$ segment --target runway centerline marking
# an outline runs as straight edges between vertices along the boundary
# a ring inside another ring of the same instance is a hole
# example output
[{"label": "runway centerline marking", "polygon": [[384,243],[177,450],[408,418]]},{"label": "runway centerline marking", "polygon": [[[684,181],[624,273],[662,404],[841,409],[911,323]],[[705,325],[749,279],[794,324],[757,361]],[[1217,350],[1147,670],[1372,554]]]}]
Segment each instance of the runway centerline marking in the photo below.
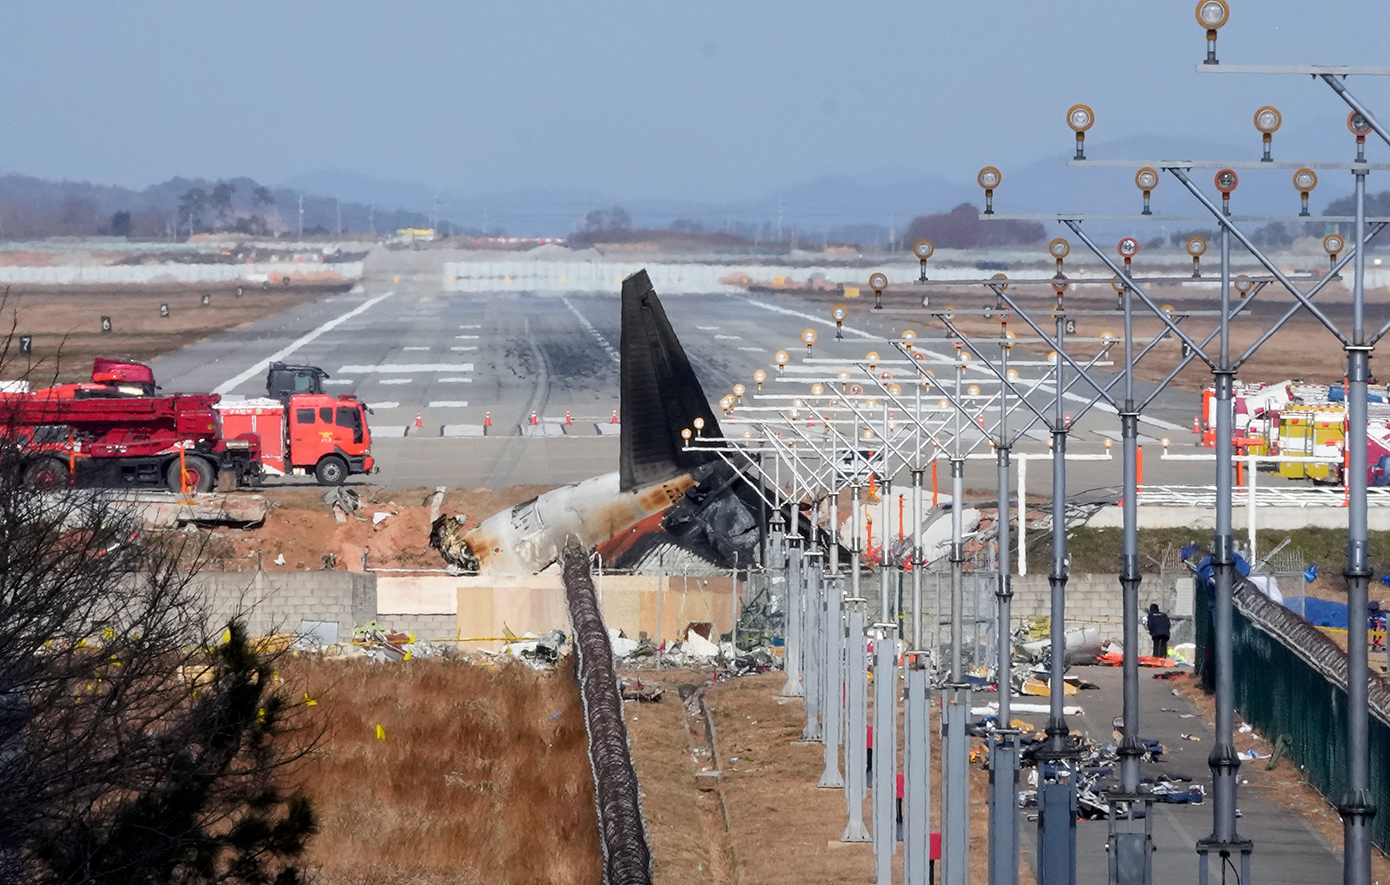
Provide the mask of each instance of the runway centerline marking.
[{"label": "runway centerline marking", "polygon": [[405,351],[429,351],[431,347],[427,346],[406,346],[402,348]]},{"label": "runway centerline marking", "polygon": [[589,320],[572,304],[568,298],[562,296],[562,300],[565,305],[576,317],[580,323],[599,344],[615,363],[621,363],[620,354],[611,345],[603,335],[599,333]]},{"label": "runway centerline marking", "polygon": [[457,340],[475,340],[479,339],[480,335],[457,335],[453,337]]},{"label": "runway centerline marking", "polygon": [[473,379],[469,377],[442,377],[437,379],[437,383],[472,383]]},{"label": "runway centerline marking", "polygon": [[477,346],[453,346],[449,349],[454,352],[470,352],[479,350]]},{"label": "runway centerline marking", "polygon": [[315,340],[348,320],[360,315],[372,307],[395,294],[393,290],[367,300],[357,307],[326,322],[296,339],[288,345],[265,359],[258,361],[241,373],[214,389],[213,393],[224,394],[229,393],[242,383],[266,371],[270,363],[282,360],[303,346]]},{"label": "runway centerline marking", "polygon": [[[803,312],[781,307],[750,299],[745,299],[748,304],[766,310],[807,320],[825,326],[835,326],[834,322]],[[861,338],[873,340],[887,340],[882,336],[877,336],[846,325],[842,327],[844,332],[856,335]]]},{"label": "runway centerline marking", "polygon": [[466,408],[468,405],[468,401],[456,400],[443,400],[439,401],[431,401],[428,405],[429,408]]},{"label": "runway centerline marking", "polygon": [[404,385],[413,383],[413,379],[409,378],[399,379],[383,379],[379,381],[379,384],[384,385]]}]

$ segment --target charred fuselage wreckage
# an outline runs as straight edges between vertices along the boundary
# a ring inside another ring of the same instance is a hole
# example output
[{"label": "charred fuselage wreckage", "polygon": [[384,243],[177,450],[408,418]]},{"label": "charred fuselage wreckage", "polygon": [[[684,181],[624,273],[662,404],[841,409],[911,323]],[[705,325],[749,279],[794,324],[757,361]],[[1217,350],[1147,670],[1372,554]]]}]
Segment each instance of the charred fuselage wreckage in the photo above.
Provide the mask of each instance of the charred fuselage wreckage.
[{"label": "charred fuselage wreckage", "polygon": [[563,486],[495,514],[470,531],[452,516],[442,516],[433,524],[429,543],[453,567],[466,572],[537,573],[556,562],[570,537],[601,555],[605,568],[638,571],[724,569],[756,562],[767,505],[736,467],[709,452],[687,451],[680,432],[703,420],[705,438],[720,438],[718,423],[645,271],[639,271],[622,282],[621,331],[621,439],[618,471]]}]

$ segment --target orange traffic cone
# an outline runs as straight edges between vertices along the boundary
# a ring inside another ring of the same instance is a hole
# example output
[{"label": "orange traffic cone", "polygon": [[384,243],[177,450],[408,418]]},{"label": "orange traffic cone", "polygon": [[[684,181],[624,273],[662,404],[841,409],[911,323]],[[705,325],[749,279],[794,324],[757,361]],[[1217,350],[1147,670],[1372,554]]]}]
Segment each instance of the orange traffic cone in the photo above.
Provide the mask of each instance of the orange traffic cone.
[{"label": "orange traffic cone", "polygon": [[538,417],[536,411],[533,411],[530,420],[530,424],[534,426],[538,424]]},{"label": "orange traffic cone", "polygon": [[415,421],[415,428],[422,428],[423,426],[422,414],[418,412]]},{"label": "orange traffic cone", "polygon": [[484,427],[490,427],[491,425],[490,410],[485,413]]},{"label": "orange traffic cone", "polygon": [[617,410],[615,409],[612,413],[611,424],[617,424],[619,423]]},{"label": "orange traffic cone", "polygon": [[565,423],[568,427],[572,425],[572,421],[571,414],[569,410],[566,411]]}]

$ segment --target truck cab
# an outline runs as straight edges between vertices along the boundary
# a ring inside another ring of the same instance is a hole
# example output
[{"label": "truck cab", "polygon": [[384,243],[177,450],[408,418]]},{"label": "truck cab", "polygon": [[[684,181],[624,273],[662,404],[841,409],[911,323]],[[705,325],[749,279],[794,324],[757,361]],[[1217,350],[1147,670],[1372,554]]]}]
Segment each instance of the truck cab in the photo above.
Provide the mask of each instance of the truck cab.
[{"label": "truck cab", "polygon": [[320,485],[339,485],[350,475],[373,472],[374,462],[371,455],[371,440],[364,405],[353,397],[306,393],[289,396],[285,404],[288,448],[286,455],[287,467],[313,472]]}]

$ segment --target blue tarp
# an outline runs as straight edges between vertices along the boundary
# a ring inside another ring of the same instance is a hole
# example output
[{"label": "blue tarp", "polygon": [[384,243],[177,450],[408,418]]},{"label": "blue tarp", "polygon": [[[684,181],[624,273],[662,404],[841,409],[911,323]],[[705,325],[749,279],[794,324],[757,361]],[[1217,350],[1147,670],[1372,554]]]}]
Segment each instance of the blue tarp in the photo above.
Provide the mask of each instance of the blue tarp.
[{"label": "blue tarp", "polygon": [[1305,596],[1286,598],[1283,603],[1290,610],[1301,615],[1312,625],[1342,629],[1348,629],[1348,609],[1345,603]]},{"label": "blue tarp", "polygon": [[[1329,387],[1328,396],[1329,401],[1334,402],[1341,402],[1345,400],[1345,393],[1342,385],[1333,385]],[[1367,403],[1380,403],[1384,402],[1383,397],[1367,392]]]}]

